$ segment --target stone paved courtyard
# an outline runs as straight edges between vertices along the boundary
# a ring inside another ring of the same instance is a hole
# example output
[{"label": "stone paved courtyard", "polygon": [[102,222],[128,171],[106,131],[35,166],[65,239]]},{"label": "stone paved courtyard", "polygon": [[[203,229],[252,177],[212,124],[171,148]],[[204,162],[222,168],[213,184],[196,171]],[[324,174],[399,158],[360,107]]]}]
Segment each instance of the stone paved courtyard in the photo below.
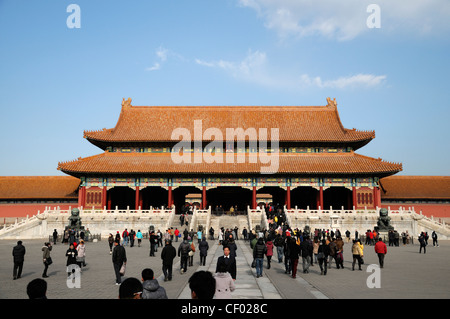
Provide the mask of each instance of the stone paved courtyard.
[{"label": "stone paved courtyard", "polygon": [[[275,251],[270,270],[264,261],[264,277],[255,279],[255,269],[250,267],[252,258],[249,243],[239,240],[237,253],[238,271],[236,283],[236,290],[233,294],[234,299],[326,299],[379,299],[446,299],[450,298],[450,274],[449,270],[450,258],[450,241],[440,241],[440,247],[433,247],[430,240],[426,254],[419,254],[419,245],[411,245],[396,247],[388,247],[388,254],[385,260],[385,268],[380,269],[380,280],[381,288],[369,288],[367,282],[374,273],[367,271],[367,267],[378,262],[373,246],[364,246],[365,264],[362,271],[351,271],[351,243],[344,243],[344,269],[337,270],[334,263],[326,276],[321,276],[319,267],[316,263],[307,274],[302,274],[301,259],[299,263],[297,279],[293,279],[284,272],[284,265],[277,262]],[[51,253],[54,262],[49,268],[48,288],[47,297],[51,299],[118,299],[118,288],[115,284],[115,278],[107,241],[103,240],[98,243],[87,243],[87,266],[81,274],[80,288],[69,288],[67,284],[66,259],[65,254],[68,245],[57,243]],[[128,262],[125,278],[130,277],[140,278],[141,270],[148,267],[153,269],[162,286],[166,288],[169,299],[186,299],[190,298],[187,282],[193,271],[204,269],[214,272],[218,256],[222,253],[222,247],[215,241],[209,241],[210,247],[206,266],[199,266],[198,251],[194,257],[194,266],[189,268],[186,274],[179,273],[179,256],[174,259],[174,277],[172,281],[166,282],[162,281],[162,274],[160,254],[160,247],[154,257],[149,257],[149,242],[144,240],[141,247],[126,247]],[[13,270],[12,249],[16,244],[17,240],[1,240],[0,251],[2,258],[0,265],[0,299],[27,299],[26,286],[32,279],[41,277],[43,269],[41,248],[45,240],[23,240],[26,252],[22,278],[13,281]],[[173,243],[176,249],[180,241]]]}]

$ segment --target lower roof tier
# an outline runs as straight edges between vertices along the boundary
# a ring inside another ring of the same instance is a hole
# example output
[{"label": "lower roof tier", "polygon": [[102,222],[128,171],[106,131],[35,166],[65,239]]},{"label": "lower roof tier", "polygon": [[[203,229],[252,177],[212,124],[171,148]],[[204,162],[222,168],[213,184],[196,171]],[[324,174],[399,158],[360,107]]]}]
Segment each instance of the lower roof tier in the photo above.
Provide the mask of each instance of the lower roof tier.
[{"label": "lower roof tier", "polygon": [[[222,154],[215,158],[215,162],[210,162],[215,156],[209,156],[203,153],[186,154],[185,162],[178,163],[181,157],[173,158],[170,153],[115,153],[107,151],[97,155],[66,162],[58,162],[58,169],[70,175],[78,177],[83,176],[105,174],[109,175],[114,174],[134,175],[139,174],[206,174],[210,175],[239,174],[296,174],[309,175],[313,174],[330,175],[369,175],[381,177],[392,175],[402,170],[402,164],[388,162],[370,157],[357,154],[353,152],[318,154],[314,153],[302,154],[277,153],[267,154]],[[239,156],[243,156],[242,162],[239,162]]]},{"label": "lower roof tier", "polygon": [[80,179],[69,176],[0,176],[0,200],[25,200],[23,199],[36,200],[38,199],[43,200],[70,200],[78,198],[77,191],[80,183]]}]

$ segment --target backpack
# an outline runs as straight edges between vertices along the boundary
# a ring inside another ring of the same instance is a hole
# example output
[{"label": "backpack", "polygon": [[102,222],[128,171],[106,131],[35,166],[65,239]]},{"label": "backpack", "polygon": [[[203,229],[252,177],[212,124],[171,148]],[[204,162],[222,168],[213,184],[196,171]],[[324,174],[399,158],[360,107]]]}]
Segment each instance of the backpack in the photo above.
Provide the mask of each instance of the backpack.
[{"label": "backpack", "polygon": [[332,242],[329,245],[330,250],[330,254],[331,256],[335,256],[336,250],[336,243]]}]

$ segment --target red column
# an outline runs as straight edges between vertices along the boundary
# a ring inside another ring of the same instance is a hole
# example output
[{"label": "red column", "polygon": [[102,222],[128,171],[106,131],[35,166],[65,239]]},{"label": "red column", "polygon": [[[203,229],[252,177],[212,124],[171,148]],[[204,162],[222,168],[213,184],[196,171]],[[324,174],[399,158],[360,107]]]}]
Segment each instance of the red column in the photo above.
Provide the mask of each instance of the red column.
[{"label": "red column", "polygon": [[107,187],[105,186],[103,186],[102,193],[102,207],[100,208],[104,209],[106,207],[107,199]]},{"label": "red column", "polygon": [[377,204],[380,209],[381,207],[381,190],[378,186],[376,189],[377,189]]},{"label": "red column", "polygon": [[356,210],[357,208],[357,200],[356,187],[353,187],[352,189],[352,193],[353,205],[355,208]]},{"label": "red column", "polygon": [[380,189],[378,187],[374,187],[373,193],[374,203],[374,208],[378,207],[381,208],[381,198]]},{"label": "red column", "polygon": [[172,205],[172,186],[168,186],[168,208],[170,209]]},{"label": "red column", "polygon": [[253,186],[252,197],[252,209],[256,209],[256,186]]},{"label": "red column", "polygon": [[79,207],[84,206],[83,199],[83,187],[80,187],[78,191],[78,205]]},{"label": "red column", "polygon": [[203,186],[202,189],[202,209],[206,209],[207,204],[206,197],[206,186]]},{"label": "red column", "polygon": [[287,186],[287,209],[291,209],[291,203],[290,190],[290,186]]},{"label": "red column", "polygon": [[318,209],[320,205],[320,191],[316,193],[316,209]]},{"label": "red column", "polygon": [[140,199],[140,195],[139,186],[136,186],[135,197],[135,210],[138,210],[139,209]]},{"label": "red column", "polygon": [[111,210],[112,202],[111,197],[111,193],[108,193],[107,191],[107,209],[110,210]]},{"label": "red column", "polygon": [[319,205],[323,211],[324,208],[323,205],[324,205],[323,196],[323,186],[320,186],[319,195]]},{"label": "red column", "polygon": [[86,198],[86,188],[85,186],[81,186],[79,190],[79,201],[78,206],[85,208]]}]

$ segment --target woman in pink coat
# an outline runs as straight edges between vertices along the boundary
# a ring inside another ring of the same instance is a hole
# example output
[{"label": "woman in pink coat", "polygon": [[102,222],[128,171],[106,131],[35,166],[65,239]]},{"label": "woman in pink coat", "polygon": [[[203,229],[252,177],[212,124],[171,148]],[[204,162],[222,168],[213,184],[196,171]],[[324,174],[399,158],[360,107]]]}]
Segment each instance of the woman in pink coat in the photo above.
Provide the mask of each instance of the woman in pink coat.
[{"label": "woman in pink coat", "polygon": [[266,243],[267,252],[266,253],[268,268],[269,270],[271,266],[270,264],[271,260],[271,259],[273,255],[273,247],[274,247],[273,243],[271,239],[269,239]]}]

